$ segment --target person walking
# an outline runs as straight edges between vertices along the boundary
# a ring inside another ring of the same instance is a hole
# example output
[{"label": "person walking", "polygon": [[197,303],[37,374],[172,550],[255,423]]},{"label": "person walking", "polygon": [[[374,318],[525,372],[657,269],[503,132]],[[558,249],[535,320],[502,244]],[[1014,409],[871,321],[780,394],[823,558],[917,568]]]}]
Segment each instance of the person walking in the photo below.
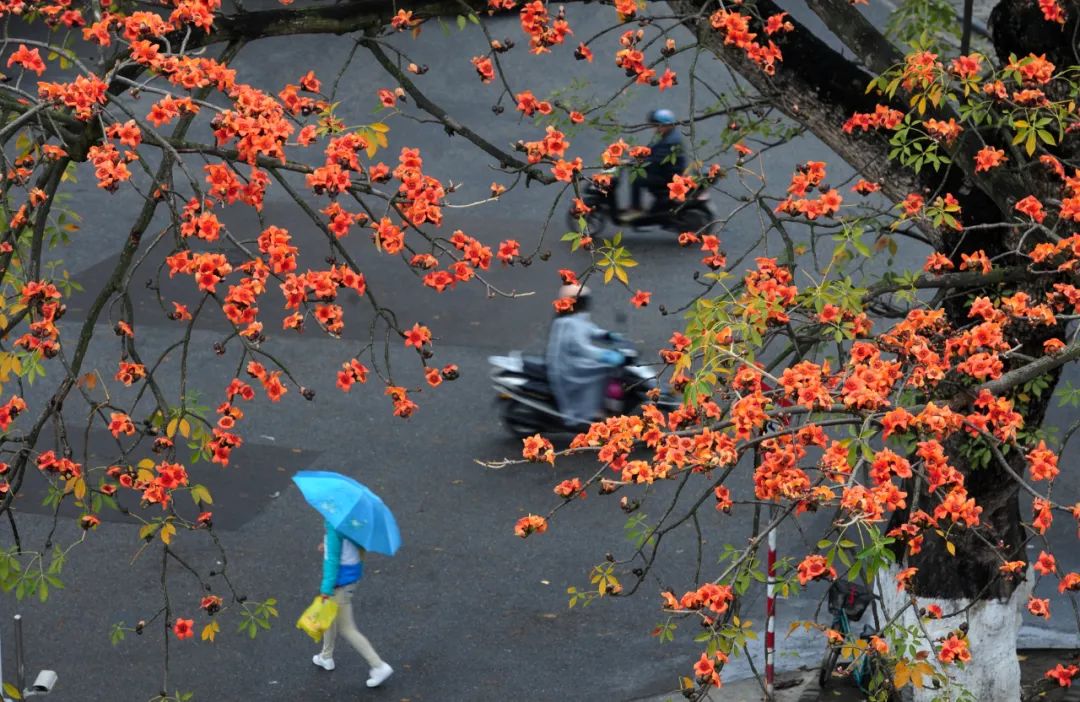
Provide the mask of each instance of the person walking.
[{"label": "person walking", "polygon": [[339,634],[365,659],[370,667],[369,676],[366,683],[369,688],[378,687],[394,673],[393,668],[381,658],[364,635],[357,629],[354,617],[352,601],[354,591],[363,574],[363,562],[364,550],[337,530],[328,521],[322,547],[324,553],[323,564],[323,574],[320,591],[323,598],[334,598],[339,611],[330,628],[323,634],[323,650],[312,658],[314,664],[328,671],[335,670],[334,654],[336,641]]}]

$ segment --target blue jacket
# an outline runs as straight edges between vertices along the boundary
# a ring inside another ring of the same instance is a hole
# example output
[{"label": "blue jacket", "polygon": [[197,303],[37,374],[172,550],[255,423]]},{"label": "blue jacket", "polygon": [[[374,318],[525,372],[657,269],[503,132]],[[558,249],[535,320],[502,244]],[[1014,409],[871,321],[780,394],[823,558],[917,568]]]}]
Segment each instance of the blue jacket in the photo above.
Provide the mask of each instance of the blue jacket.
[{"label": "blue jacket", "polygon": [[[647,176],[652,180],[670,181],[674,175],[683,173],[687,167],[687,163],[682,139],[677,130],[673,130],[650,144],[651,152],[646,163]],[[674,162],[670,161],[674,152]]]},{"label": "blue jacket", "polygon": [[355,544],[344,537],[327,522],[324,543],[323,575],[320,590],[321,594],[328,596],[333,596],[335,587],[342,587],[357,582],[363,575],[362,551]]}]

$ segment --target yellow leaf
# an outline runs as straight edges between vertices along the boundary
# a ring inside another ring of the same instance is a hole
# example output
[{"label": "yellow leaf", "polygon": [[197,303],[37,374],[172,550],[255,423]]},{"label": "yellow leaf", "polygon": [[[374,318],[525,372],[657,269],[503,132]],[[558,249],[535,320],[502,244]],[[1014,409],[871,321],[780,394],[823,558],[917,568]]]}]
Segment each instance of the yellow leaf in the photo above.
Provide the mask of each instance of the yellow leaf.
[{"label": "yellow leaf", "polygon": [[623,267],[615,267],[615,275],[623,284],[628,284],[628,276]]},{"label": "yellow leaf", "polygon": [[9,698],[13,700],[23,700],[21,693],[13,684],[4,681],[3,686],[4,694]]},{"label": "yellow leaf", "polygon": [[954,543],[950,541],[946,541],[945,544],[947,550],[951,556],[955,556],[956,552],[956,548]]},{"label": "yellow leaf", "polygon": [[144,482],[148,483],[152,482],[155,478],[154,474],[149,470],[145,468],[139,468],[137,472],[137,476],[138,480]]},{"label": "yellow leaf", "polygon": [[201,635],[201,640],[205,641],[208,640],[212,642],[215,640],[215,637],[219,630],[219,626],[217,621],[212,621],[203,628]]},{"label": "yellow leaf", "polygon": [[144,458],[138,462],[137,467],[141,469],[146,469],[153,468],[154,464],[153,460],[148,458]]},{"label": "yellow leaf", "polygon": [[390,130],[389,126],[384,123],[379,122],[368,125],[368,127],[376,132],[383,133],[389,132]]},{"label": "yellow leaf", "polygon": [[179,422],[179,418],[174,418],[167,423],[166,433],[167,437],[171,438],[175,435]]},{"label": "yellow leaf", "polygon": [[380,147],[384,148],[388,148],[388,140],[384,133],[379,132],[375,132],[373,136]]},{"label": "yellow leaf", "polygon": [[175,526],[170,522],[166,522],[160,531],[160,538],[166,545],[170,544],[176,532]]},{"label": "yellow leaf", "polygon": [[924,661],[921,661],[911,668],[910,677],[913,685],[919,688],[925,687],[924,680],[925,676],[933,674],[933,667]]},{"label": "yellow leaf", "polygon": [[893,685],[898,690],[907,685],[910,679],[907,665],[902,661],[898,661],[894,668],[894,676]]},{"label": "yellow leaf", "polygon": [[191,428],[190,423],[185,419],[181,419],[179,423],[179,432],[183,438],[190,438]]},{"label": "yellow leaf", "polygon": [[75,478],[74,487],[74,494],[77,500],[81,500],[85,497],[87,490],[86,480],[83,477]]},{"label": "yellow leaf", "polygon": [[140,528],[139,533],[139,538],[144,540],[151,536],[155,533],[159,526],[159,525],[155,523],[150,523],[152,524],[147,524]]}]

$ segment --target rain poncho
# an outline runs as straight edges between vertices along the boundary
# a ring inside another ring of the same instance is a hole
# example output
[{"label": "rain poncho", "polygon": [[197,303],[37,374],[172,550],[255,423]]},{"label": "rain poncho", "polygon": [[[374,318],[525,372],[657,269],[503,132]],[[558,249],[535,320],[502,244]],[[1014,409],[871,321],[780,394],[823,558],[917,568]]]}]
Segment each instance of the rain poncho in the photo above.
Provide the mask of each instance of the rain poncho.
[{"label": "rain poncho", "polygon": [[557,318],[552,324],[547,347],[546,359],[549,382],[561,412],[574,420],[587,422],[595,420],[602,410],[607,381],[611,367],[620,356],[616,352],[594,344],[594,340],[603,336],[605,331],[593,323],[587,313],[581,312]]}]

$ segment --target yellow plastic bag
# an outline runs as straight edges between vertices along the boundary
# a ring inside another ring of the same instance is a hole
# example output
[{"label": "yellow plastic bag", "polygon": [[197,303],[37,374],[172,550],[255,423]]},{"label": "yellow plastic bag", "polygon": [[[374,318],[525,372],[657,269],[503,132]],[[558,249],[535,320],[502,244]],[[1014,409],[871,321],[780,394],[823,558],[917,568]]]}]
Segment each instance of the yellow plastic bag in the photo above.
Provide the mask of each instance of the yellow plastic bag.
[{"label": "yellow plastic bag", "polygon": [[316,642],[320,641],[325,631],[330,627],[337,615],[338,607],[334,599],[317,596],[297,621],[296,626],[304,631]]}]

